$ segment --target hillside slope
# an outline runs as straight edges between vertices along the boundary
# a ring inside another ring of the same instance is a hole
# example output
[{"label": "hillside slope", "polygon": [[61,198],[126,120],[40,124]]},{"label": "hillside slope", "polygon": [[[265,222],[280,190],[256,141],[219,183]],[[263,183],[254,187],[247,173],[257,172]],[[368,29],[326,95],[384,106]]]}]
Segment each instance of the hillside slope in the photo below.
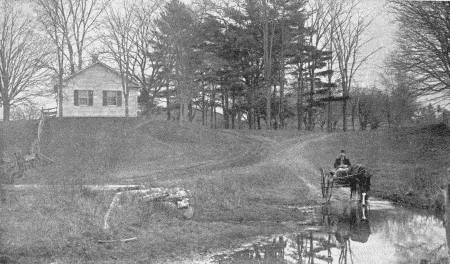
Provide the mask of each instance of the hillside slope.
[{"label": "hillside slope", "polygon": [[[94,183],[121,183],[135,179],[142,183],[169,180],[182,174],[189,174],[189,170],[195,169],[212,170],[232,166],[237,166],[247,164],[258,158],[260,154],[261,143],[246,139],[237,135],[207,129],[191,124],[181,127],[176,123],[168,121],[146,121],[135,119],[113,118],[65,118],[61,119],[50,119],[46,121],[41,142],[41,152],[52,159],[55,163],[32,170],[27,178],[22,179],[20,183],[53,183],[71,180]],[[9,148],[19,148],[27,151],[37,133],[37,124],[34,120],[27,122],[10,122],[4,129],[8,139],[5,145]]]}]

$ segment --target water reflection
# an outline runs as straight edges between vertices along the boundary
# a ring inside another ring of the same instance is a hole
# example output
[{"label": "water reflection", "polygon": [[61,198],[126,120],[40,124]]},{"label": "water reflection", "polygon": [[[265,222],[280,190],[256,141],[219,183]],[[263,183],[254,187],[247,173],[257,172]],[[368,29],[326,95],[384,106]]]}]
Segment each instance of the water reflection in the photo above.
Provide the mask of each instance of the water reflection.
[{"label": "water reflection", "polygon": [[[352,242],[366,243],[371,233],[368,208],[359,204],[343,208],[340,214],[329,204],[325,204],[322,208],[322,220],[320,224],[322,228],[318,229],[310,229],[297,235],[296,243],[297,242],[299,263],[338,263],[340,264],[353,263]],[[335,252],[338,252],[338,257],[336,262],[336,256]]]},{"label": "water reflection", "polygon": [[394,207],[386,202],[374,201],[366,207],[356,202],[329,204],[307,210],[311,215],[307,225],[299,225],[299,233],[275,236],[267,240],[253,243],[231,253],[219,255],[213,258],[213,263],[281,263],[312,264],[316,263],[339,264],[355,263],[359,264],[370,263],[447,263],[446,252],[445,230],[442,225],[442,221],[432,216]]}]

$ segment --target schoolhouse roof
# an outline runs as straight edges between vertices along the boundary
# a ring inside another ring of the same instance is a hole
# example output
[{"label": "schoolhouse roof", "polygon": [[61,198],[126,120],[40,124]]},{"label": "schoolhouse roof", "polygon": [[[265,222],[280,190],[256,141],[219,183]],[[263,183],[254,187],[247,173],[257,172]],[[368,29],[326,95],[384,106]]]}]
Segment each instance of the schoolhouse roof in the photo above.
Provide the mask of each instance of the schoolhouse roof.
[{"label": "schoolhouse roof", "polygon": [[[82,73],[87,71],[95,67],[95,66],[99,66],[111,72],[121,78],[121,74],[116,70],[112,68],[104,63],[99,61],[97,61],[93,63],[79,71],[72,74],[63,78],[63,82],[66,82]],[[129,79],[128,78],[129,84],[131,84],[130,88],[139,88],[139,85],[135,82]]]}]

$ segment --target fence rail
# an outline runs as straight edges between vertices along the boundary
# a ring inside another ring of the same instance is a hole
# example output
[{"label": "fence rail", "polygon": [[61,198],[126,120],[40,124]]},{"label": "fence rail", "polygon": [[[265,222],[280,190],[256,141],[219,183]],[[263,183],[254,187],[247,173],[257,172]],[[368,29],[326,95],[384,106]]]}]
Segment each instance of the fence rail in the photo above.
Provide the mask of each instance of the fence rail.
[{"label": "fence rail", "polygon": [[42,115],[46,117],[56,117],[57,115],[57,107],[53,107],[55,108],[45,108],[47,109],[42,108],[41,111]]}]

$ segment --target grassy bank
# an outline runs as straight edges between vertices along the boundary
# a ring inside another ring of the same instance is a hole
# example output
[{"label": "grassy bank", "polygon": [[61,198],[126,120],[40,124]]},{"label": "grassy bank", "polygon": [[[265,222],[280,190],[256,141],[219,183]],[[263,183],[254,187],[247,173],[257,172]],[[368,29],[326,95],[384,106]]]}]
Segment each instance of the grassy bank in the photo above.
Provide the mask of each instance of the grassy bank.
[{"label": "grassy bank", "polygon": [[441,210],[443,200],[441,188],[448,177],[447,169],[450,159],[449,153],[450,147],[450,130],[441,124],[419,128],[406,128],[398,130],[362,131],[332,134],[327,140],[311,143],[306,152],[310,160],[315,161],[317,167],[331,167],[340,149],[345,149],[353,164],[362,164],[368,166],[373,173],[371,193],[373,195],[410,206]]},{"label": "grassy bank", "polygon": [[[49,120],[44,129],[42,152],[56,162],[30,170],[23,179],[17,180],[17,184],[39,183],[50,184],[47,189],[9,193],[5,204],[0,205],[0,255],[7,255],[21,263],[39,263],[57,261],[61,263],[96,263],[103,261],[130,263],[157,262],[198,253],[204,253],[219,248],[228,248],[241,243],[257,235],[268,235],[289,230],[279,222],[302,219],[303,215],[286,206],[308,203],[308,189],[295,172],[274,162],[263,162],[271,143],[249,138],[239,133],[223,133],[189,125],[181,127],[171,122],[116,119],[70,119]],[[170,210],[157,204],[141,204],[132,199],[121,200],[122,206],[115,209],[111,219],[111,229],[103,230],[103,219],[114,194],[110,192],[93,193],[83,188],[84,183],[125,183],[143,184],[150,187],[184,187],[192,191],[191,203],[195,206],[196,214],[192,220],[184,220],[177,211]],[[122,239],[137,236],[137,241],[126,243],[113,243],[99,244],[98,240]],[[10,146],[16,146],[16,142],[28,142],[24,140],[14,141],[13,128],[8,141]],[[30,133],[25,133],[31,143],[34,136],[30,127]]]}]

